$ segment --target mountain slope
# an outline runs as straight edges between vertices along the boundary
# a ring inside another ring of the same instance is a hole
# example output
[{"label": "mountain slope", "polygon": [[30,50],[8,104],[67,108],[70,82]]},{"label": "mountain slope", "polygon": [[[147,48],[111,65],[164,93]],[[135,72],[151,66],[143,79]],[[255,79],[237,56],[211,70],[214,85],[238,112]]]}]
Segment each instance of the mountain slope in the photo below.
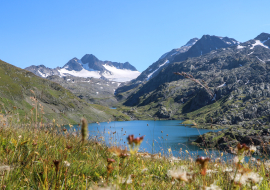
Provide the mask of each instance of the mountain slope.
[{"label": "mountain slope", "polygon": [[[178,49],[174,49],[171,51],[161,56],[161,58],[150,66],[144,71],[135,79],[124,85],[120,87],[116,90],[116,94],[118,94],[118,99],[122,99],[126,98],[131,95],[144,85],[150,80],[156,80],[156,77],[159,73],[163,69],[175,62],[183,61],[189,58],[196,57],[203,55],[210,52],[212,50],[216,50],[221,48],[225,48],[240,43],[233,38],[212,36],[208,35],[204,35],[201,39],[195,38],[189,40],[187,44]],[[125,105],[132,105],[127,102]],[[150,89],[145,92],[148,93]]]},{"label": "mountain slope", "polygon": [[48,76],[47,79],[57,83],[69,90],[75,95],[81,99],[83,99],[88,102],[92,104],[105,105],[103,106],[111,107],[115,107],[118,103],[115,97],[114,98],[115,89],[117,89],[121,83],[112,81],[108,81],[100,79],[90,78],[85,78],[69,76],[62,77],[56,76]]},{"label": "mountain slope", "polygon": [[[64,123],[78,123],[83,115],[85,117],[91,122],[102,121],[107,121],[111,118],[112,120],[117,119],[129,119],[125,115],[120,112],[101,106],[89,104],[73,95],[72,93],[56,83],[39,77],[28,71],[18,68],[0,60],[0,92],[1,96],[0,101],[2,114],[8,115],[17,114],[20,119],[33,120],[35,111],[35,105],[38,105],[39,113],[39,117],[43,119],[43,122],[51,122],[54,118],[59,124]],[[44,111],[44,115],[40,113]],[[116,118],[113,117],[114,114]]]},{"label": "mountain slope", "polygon": [[[146,112],[150,115],[162,118],[174,118],[178,119],[183,117],[196,119],[201,122],[211,122],[211,117],[214,123],[219,124],[236,124],[253,123],[257,121],[261,123],[266,123],[270,113],[270,104],[268,103],[270,99],[270,66],[270,49],[261,40],[251,40],[241,44],[211,51],[210,53],[197,57],[190,58],[184,61],[171,64],[162,70],[155,78],[150,80],[139,88],[136,92],[129,96],[124,105],[129,106],[136,106],[137,111]],[[203,84],[208,84],[215,97],[210,96],[204,88],[190,80],[178,75],[174,75],[173,72],[185,72],[197,79]]]},{"label": "mountain slope", "polygon": [[126,82],[131,80],[137,77],[140,73],[137,69],[128,62],[122,63],[107,61],[102,61],[97,58],[91,54],[86,54],[80,59],[74,58],[69,61],[62,67],[58,67],[53,69],[47,68],[42,65],[38,66],[31,66],[24,69],[31,71],[38,76],[45,78],[49,76],[56,75],[61,76],[59,77],[68,76],[83,77],[88,78],[86,77],[100,78],[112,81],[122,82]]}]

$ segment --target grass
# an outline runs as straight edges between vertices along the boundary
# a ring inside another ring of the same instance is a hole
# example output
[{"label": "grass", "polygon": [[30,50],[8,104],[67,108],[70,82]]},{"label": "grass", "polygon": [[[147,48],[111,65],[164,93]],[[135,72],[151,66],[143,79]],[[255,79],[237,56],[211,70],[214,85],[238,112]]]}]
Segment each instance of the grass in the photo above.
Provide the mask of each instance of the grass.
[{"label": "grass", "polygon": [[[269,189],[269,177],[268,172],[269,166],[269,162],[256,161],[250,161],[246,163],[226,161],[221,152],[220,158],[213,158],[208,152],[209,158],[205,158],[201,157],[194,161],[186,150],[181,150],[187,157],[174,158],[169,147],[168,151],[169,156],[164,156],[160,154],[153,155],[148,153],[137,152],[143,137],[138,139],[131,136],[128,137],[129,145],[129,150],[122,147],[109,147],[105,145],[104,138],[89,138],[83,144],[80,130],[76,130],[70,125],[71,129],[68,131],[62,126],[54,122],[50,124],[36,124],[32,122],[21,124],[17,124],[15,117],[5,117],[1,114],[0,119],[0,187],[3,189],[100,189],[104,188],[111,189],[212,189],[245,189]],[[234,147],[238,150],[238,157],[234,157],[241,159],[245,155],[251,158],[251,152],[244,149]],[[111,134],[112,139],[118,134]]]},{"label": "grass", "polygon": [[186,120],[181,123],[181,124],[186,125],[196,125],[195,121],[193,120]]}]

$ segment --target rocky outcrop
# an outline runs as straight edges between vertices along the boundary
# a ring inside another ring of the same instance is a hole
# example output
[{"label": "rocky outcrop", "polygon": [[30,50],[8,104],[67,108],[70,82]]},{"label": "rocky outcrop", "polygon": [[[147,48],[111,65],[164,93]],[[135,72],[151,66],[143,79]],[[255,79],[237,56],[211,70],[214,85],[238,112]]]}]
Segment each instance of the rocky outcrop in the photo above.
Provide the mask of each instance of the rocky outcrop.
[{"label": "rocky outcrop", "polygon": [[270,126],[267,126],[257,125],[254,124],[247,127],[236,126],[225,129],[221,131],[207,133],[201,136],[195,140],[193,144],[195,144],[201,147],[207,147],[216,148],[230,153],[234,153],[233,151],[238,143],[244,144],[242,143],[244,143],[249,146],[253,145],[257,147],[257,151],[254,153],[259,155],[264,154],[269,155],[270,153],[270,144],[269,146],[270,138]]}]

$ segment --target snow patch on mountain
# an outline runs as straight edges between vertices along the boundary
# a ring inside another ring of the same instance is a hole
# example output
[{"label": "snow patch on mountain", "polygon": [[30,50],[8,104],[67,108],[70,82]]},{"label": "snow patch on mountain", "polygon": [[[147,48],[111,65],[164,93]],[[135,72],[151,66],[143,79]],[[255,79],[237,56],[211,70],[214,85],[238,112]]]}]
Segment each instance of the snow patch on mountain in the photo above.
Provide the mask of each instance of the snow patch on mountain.
[{"label": "snow patch on mountain", "polygon": [[106,72],[102,75],[111,81],[122,82],[126,82],[138,77],[140,74],[140,72],[138,71],[133,71],[125,69],[119,69],[115,67],[106,64],[102,66],[113,74]]},{"label": "snow patch on mountain", "polygon": [[86,78],[89,77],[98,78],[102,77],[100,75],[100,71],[89,71],[83,68],[81,71],[76,71],[72,70],[70,71],[65,68],[60,69],[58,70],[60,74],[60,77],[69,76],[67,75],[72,75],[78,77],[82,77]]},{"label": "snow patch on mountain", "polygon": [[42,71],[41,73],[39,69],[38,72],[42,77],[46,78],[47,76],[47,75],[42,73]]},{"label": "snow patch on mountain", "polygon": [[157,69],[152,72],[147,76],[147,80],[149,80],[155,72],[161,68],[163,66],[168,63],[170,63],[169,59],[168,61],[167,59],[163,64],[159,65]]},{"label": "snow patch on mountain", "polygon": [[220,88],[226,86],[226,82],[217,87],[218,88]]},{"label": "snow patch on mountain", "polygon": [[253,49],[255,46],[259,45],[262,46],[266,48],[270,48],[269,47],[265,45],[259,40],[255,40],[255,44],[252,44],[252,47],[249,49]]},{"label": "snow patch on mountain", "polygon": [[246,47],[244,46],[238,45],[237,48],[237,49],[241,49]]}]

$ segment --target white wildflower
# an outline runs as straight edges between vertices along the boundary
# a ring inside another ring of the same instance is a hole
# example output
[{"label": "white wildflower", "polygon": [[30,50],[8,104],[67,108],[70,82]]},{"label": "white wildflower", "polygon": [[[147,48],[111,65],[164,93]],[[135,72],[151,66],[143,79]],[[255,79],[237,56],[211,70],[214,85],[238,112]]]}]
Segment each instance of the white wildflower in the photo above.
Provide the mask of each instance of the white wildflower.
[{"label": "white wildflower", "polygon": [[181,168],[173,168],[172,170],[168,170],[168,175],[175,179],[177,179],[181,181],[186,181],[187,183],[188,179],[187,176],[187,172]]},{"label": "white wildflower", "polygon": [[122,183],[131,184],[132,183],[132,179],[130,174],[128,178],[128,179],[123,178],[122,181]]},{"label": "white wildflower", "polygon": [[262,178],[258,173],[252,172],[248,172],[250,173],[246,173],[242,175],[248,180],[252,181],[254,183],[259,183],[263,180],[263,176]]},{"label": "white wildflower", "polygon": [[144,172],[148,171],[148,168],[144,168],[141,172],[143,173]]},{"label": "white wildflower", "polygon": [[256,147],[253,145],[251,145],[249,151],[250,149],[251,154],[252,153],[256,152]]},{"label": "white wildflower", "polygon": [[220,190],[222,189],[218,186],[214,184],[212,184],[208,187],[203,188],[206,190]]},{"label": "white wildflower", "polygon": [[219,172],[216,170],[207,170],[206,173],[208,174],[215,173]]},{"label": "white wildflower", "polygon": [[70,165],[71,164],[67,161],[64,161],[64,165],[65,167],[69,167]]},{"label": "white wildflower", "polygon": [[231,168],[227,167],[222,171],[225,172],[232,172],[234,170]]},{"label": "white wildflower", "polygon": [[251,161],[256,162],[256,158],[252,157],[250,159]]},{"label": "white wildflower", "polygon": [[169,158],[169,162],[178,162],[182,160],[179,158],[177,158],[173,156]]},{"label": "white wildflower", "polygon": [[239,162],[242,163],[244,162],[244,157],[239,159],[238,155],[237,157],[236,155],[233,160],[233,163],[238,164]]},{"label": "white wildflower", "polygon": [[265,167],[268,171],[270,168],[270,160],[267,160],[264,164]]},{"label": "white wildflower", "polygon": [[247,178],[243,176],[239,173],[236,174],[236,176],[233,172],[231,175],[230,173],[230,177],[233,181],[234,179],[234,182],[239,183],[242,185],[245,185],[247,181]]}]

